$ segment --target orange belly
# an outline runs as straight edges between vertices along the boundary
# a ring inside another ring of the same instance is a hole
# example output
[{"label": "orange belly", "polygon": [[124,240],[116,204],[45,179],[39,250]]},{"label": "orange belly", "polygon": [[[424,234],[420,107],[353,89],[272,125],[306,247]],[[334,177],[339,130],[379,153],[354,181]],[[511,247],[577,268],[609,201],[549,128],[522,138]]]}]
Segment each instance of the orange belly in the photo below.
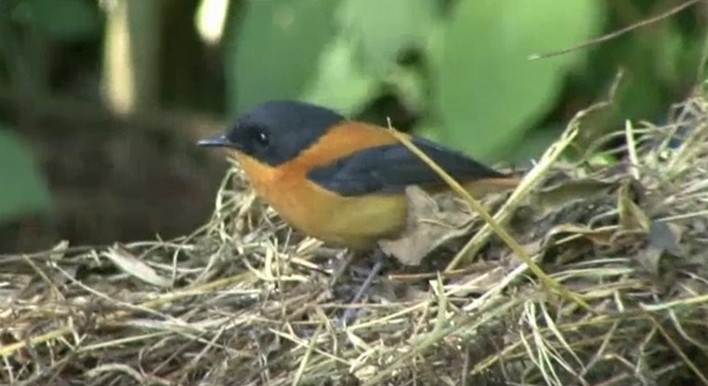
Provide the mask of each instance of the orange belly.
[{"label": "orange belly", "polygon": [[371,195],[359,197],[342,197],[320,187],[293,170],[269,168],[247,156],[238,154],[237,158],[258,195],[268,203],[289,225],[298,230],[332,245],[360,249],[371,248],[378,239],[394,236],[404,228],[407,216],[407,203],[405,195]]},{"label": "orange belly", "polygon": [[307,234],[333,245],[359,249],[365,249],[373,246],[377,240],[394,236],[404,228],[407,214],[407,204],[404,196],[371,196],[351,198],[344,198],[333,194],[320,188],[313,184],[309,184],[309,189],[293,189],[287,194],[268,195],[264,197],[279,214],[293,227]]}]

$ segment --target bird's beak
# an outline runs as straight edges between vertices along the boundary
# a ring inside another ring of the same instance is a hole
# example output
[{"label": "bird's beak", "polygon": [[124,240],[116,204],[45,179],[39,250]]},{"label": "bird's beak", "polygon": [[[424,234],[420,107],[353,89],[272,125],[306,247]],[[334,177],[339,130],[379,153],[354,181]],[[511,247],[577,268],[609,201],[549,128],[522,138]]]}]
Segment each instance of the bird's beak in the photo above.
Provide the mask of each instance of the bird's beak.
[{"label": "bird's beak", "polygon": [[238,146],[231,141],[224,135],[218,135],[216,136],[200,140],[197,143],[198,146],[207,147],[223,147],[238,148]]}]

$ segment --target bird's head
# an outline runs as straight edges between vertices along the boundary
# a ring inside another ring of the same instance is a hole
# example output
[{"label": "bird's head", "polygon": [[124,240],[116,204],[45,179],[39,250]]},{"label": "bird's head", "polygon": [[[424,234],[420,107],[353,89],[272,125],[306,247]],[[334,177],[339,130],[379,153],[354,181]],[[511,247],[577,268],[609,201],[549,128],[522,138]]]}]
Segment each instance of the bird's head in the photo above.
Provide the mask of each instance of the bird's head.
[{"label": "bird's head", "polygon": [[343,116],[333,110],[307,103],[294,101],[271,101],[259,105],[243,115],[223,134],[198,141],[198,145],[206,147],[221,147],[234,150],[273,167],[283,164],[293,159],[316,142],[332,127],[345,120]]}]

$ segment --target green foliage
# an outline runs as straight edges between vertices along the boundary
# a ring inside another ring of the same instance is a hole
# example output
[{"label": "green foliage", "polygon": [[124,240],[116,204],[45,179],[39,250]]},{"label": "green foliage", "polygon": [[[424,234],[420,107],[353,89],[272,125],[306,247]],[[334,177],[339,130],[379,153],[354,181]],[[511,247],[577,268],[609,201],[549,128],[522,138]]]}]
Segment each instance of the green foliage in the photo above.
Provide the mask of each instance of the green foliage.
[{"label": "green foliage", "polygon": [[577,82],[573,92],[578,95],[597,95],[606,91],[612,78],[619,69],[623,70],[623,77],[611,108],[596,114],[588,120],[589,125],[581,134],[580,147],[605,133],[623,128],[626,120],[648,120],[661,124],[665,119],[669,106],[685,96],[689,88],[701,82],[704,75],[699,67],[705,41],[705,26],[692,24],[689,16],[687,20],[670,19],[645,29],[641,29],[604,43],[590,54],[587,66],[579,68],[574,78]]},{"label": "green foliage", "polygon": [[75,41],[95,36],[100,30],[100,21],[99,16],[92,4],[84,0],[23,0],[15,7],[13,16],[18,20],[28,22],[43,33],[56,40]]},{"label": "green foliage", "polygon": [[18,216],[47,209],[50,203],[50,196],[46,185],[36,168],[29,152],[11,132],[0,128],[0,223]]},{"label": "green foliage", "polygon": [[303,100],[317,104],[335,107],[344,112],[349,113],[359,110],[364,102],[375,92],[376,86],[375,80],[359,67],[354,60],[355,54],[351,46],[342,38],[336,40],[326,48],[321,57],[317,66],[314,70],[317,74],[298,97]]},{"label": "green foliage", "polygon": [[[408,129],[490,161],[511,158],[515,160],[537,156],[556,137],[573,112],[604,97],[617,71],[624,69],[626,77],[615,97],[615,108],[593,116],[578,142],[588,141],[618,127],[624,119],[649,119],[661,117],[669,103],[697,80],[704,35],[700,22],[688,15],[681,21],[671,19],[600,44],[532,62],[529,55],[566,49],[657,14],[659,2],[631,1],[620,7],[617,3],[592,0],[472,1],[420,0],[346,0],[335,2],[311,0],[286,4],[277,1],[245,2],[246,11],[231,49],[235,61],[229,65],[231,102],[238,112],[267,99],[288,98],[313,101],[355,116],[383,95],[393,95],[417,118]],[[290,14],[288,28],[278,23],[283,14]]]},{"label": "green foliage", "polygon": [[[591,0],[564,1],[546,0],[519,3],[512,1],[461,1],[445,13],[442,1],[422,0],[349,0],[338,2],[311,0],[293,2],[276,1],[248,2],[241,22],[237,23],[229,53],[231,61],[227,68],[231,112],[240,113],[256,104],[270,99],[288,98],[312,101],[354,115],[384,90],[392,91],[406,106],[423,115],[415,129],[422,135],[435,138],[488,160],[512,144],[517,144],[525,131],[544,116],[556,101],[563,81],[567,75],[586,55],[585,51],[539,61],[527,60],[532,53],[564,48],[585,40],[598,32],[602,11],[601,3]],[[416,52],[421,59],[412,67],[400,61],[403,52]],[[534,143],[533,152],[540,146]]]},{"label": "green foliage", "polygon": [[341,11],[341,28],[355,47],[357,52],[357,58],[362,66],[374,74],[386,75],[395,69],[396,59],[402,50],[413,48],[424,48],[431,29],[434,25],[437,9],[435,1],[425,0],[351,0],[343,3]]},{"label": "green foliage", "polygon": [[336,31],[333,19],[337,2],[329,0],[272,0],[248,2],[246,10],[240,23],[235,23],[233,34],[233,45],[228,52],[227,80],[229,112],[238,114],[267,99],[297,98],[304,90],[308,82],[317,75],[317,62]]},{"label": "green foliage", "polygon": [[444,50],[437,76],[437,100],[446,128],[444,138],[483,158],[489,159],[516,139],[554,103],[564,77],[582,54],[575,53],[538,61],[528,61],[529,54],[568,47],[585,40],[597,31],[600,2],[593,0],[560,1],[554,0],[518,1],[479,0],[461,2],[446,29]]}]

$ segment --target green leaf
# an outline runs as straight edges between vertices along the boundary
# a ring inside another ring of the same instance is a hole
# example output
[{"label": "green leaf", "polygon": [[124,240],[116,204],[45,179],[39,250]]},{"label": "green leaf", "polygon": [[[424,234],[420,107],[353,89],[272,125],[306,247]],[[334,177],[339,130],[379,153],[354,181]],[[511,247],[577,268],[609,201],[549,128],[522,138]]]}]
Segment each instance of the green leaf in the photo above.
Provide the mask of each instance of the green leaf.
[{"label": "green leaf", "polygon": [[293,99],[299,96],[316,75],[317,63],[324,48],[336,33],[336,27],[332,17],[338,3],[330,0],[260,0],[246,2],[247,8],[240,25],[236,25],[230,47],[227,47],[227,84],[229,107],[231,113],[239,114],[262,102],[273,99]]},{"label": "green leaf", "polygon": [[428,80],[422,72],[415,68],[399,66],[396,71],[392,72],[387,79],[389,86],[398,97],[402,104],[412,111],[423,112],[427,110],[430,102]]},{"label": "green leaf", "polygon": [[17,137],[9,131],[0,129],[0,221],[5,221],[24,214],[48,209],[50,202],[50,195],[47,187],[42,177],[35,166],[30,153],[21,143]]},{"label": "green leaf", "polygon": [[502,0],[476,0],[460,2],[445,32],[445,41],[435,81],[437,104],[447,129],[444,134],[446,142],[456,144],[464,150],[486,160],[494,160],[497,153],[520,135],[553,104],[565,75],[580,58],[584,58],[585,50],[535,61],[527,60],[531,54],[567,48],[582,42],[592,36],[599,24],[601,5],[597,0],[530,0],[524,1]]},{"label": "green leaf", "polygon": [[[662,113],[669,102],[663,92],[668,83],[662,79],[665,75],[662,63],[665,59],[656,38],[642,37],[638,36],[633,39],[618,40],[607,42],[596,55],[592,56],[590,65],[596,74],[585,78],[586,89],[594,89],[598,79],[611,79],[618,69],[618,64],[624,70],[622,80],[613,98],[613,105],[608,109],[588,119],[589,125],[581,137],[583,141],[589,142],[605,133],[623,128],[626,120],[655,119],[658,111]],[[609,62],[607,58],[614,58]]]},{"label": "green leaf", "polygon": [[435,120],[429,119],[418,123],[415,127],[415,134],[422,137],[432,141],[441,143],[445,141],[444,140],[441,135],[441,130],[439,124]]},{"label": "green leaf", "polygon": [[566,127],[558,125],[556,126],[548,126],[542,127],[522,133],[508,142],[511,146],[505,147],[495,154],[499,154],[500,158],[507,162],[518,164],[526,164],[531,159],[540,157],[547,150],[549,146],[561,136]]},{"label": "green leaf", "polygon": [[30,23],[40,31],[57,40],[75,41],[95,36],[100,30],[100,20],[98,11],[90,2],[83,0],[22,0],[14,10],[14,18]]},{"label": "green leaf", "polygon": [[350,115],[361,109],[375,91],[377,85],[374,78],[364,73],[353,58],[354,54],[352,48],[343,38],[336,40],[325,49],[316,68],[317,77],[312,81],[301,95],[302,100],[332,108],[346,115]]},{"label": "green leaf", "polygon": [[401,50],[425,45],[436,14],[436,2],[429,0],[349,0],[343,4],[340,15],[344,29],[352,40],[356,47],[358,56],[366,69],[380,75],[391,71]]}]

